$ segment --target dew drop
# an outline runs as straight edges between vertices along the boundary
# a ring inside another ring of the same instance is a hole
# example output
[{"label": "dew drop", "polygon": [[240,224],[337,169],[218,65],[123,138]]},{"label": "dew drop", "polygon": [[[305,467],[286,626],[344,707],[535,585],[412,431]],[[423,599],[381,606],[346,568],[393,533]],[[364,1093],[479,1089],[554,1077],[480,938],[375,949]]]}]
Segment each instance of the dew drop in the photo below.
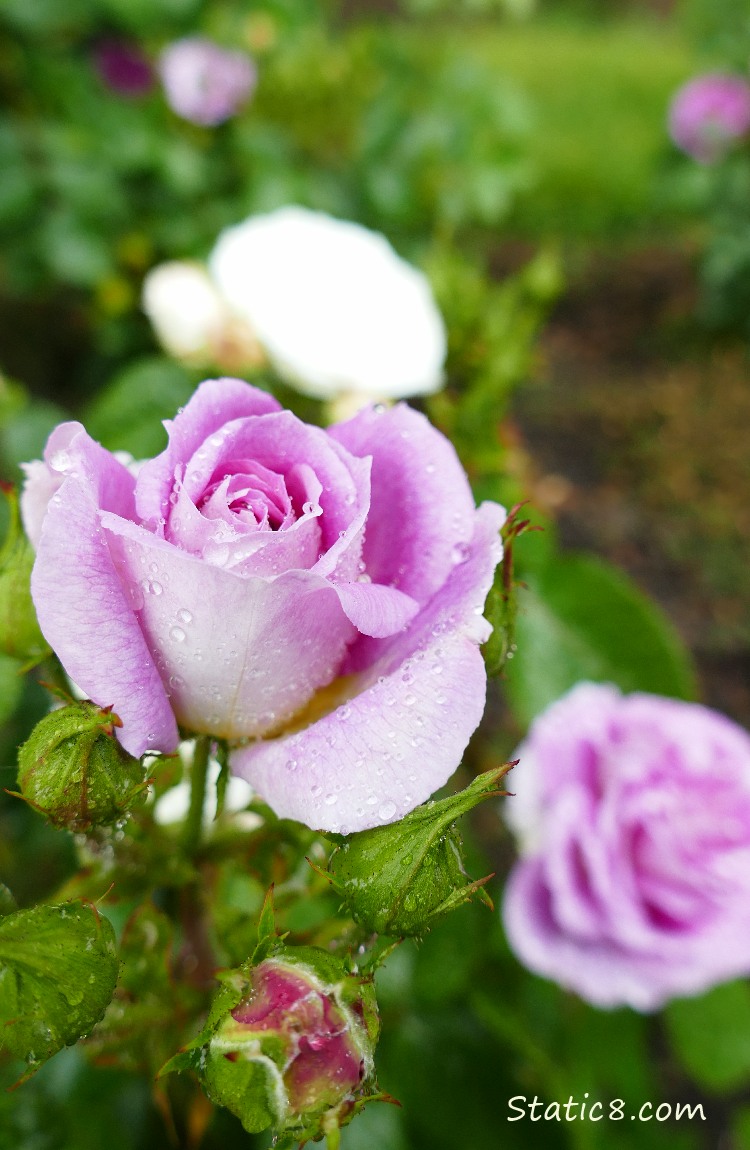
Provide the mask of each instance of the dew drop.
[{"label": "dew drop", "polygon": [[187,625],[192,622],[193,616],[191,612],[186,609],[181,609],[177,611],[177,619],[182,623]]},{"label": "dew drop", "polygon": [[292,758],[286,761],[285,766],[287,770],[291,771],[295,771],[298,766],[298,761]]},{"label": "dew drop", "polygon": [[413,706],[416,702],[416,697],[413,693],[409,693],[403,698],[403,702],[405,706]]},{"label": "dew drop", "polygon": [[330,793],[325,796],[325,804],[330,806],[335,804],[338,800],[337,795],[333,793]]},{"label": "dew drop", "polygon": [[391,819],[396,813],[396,804],[390,800],[385,800],[380,806],[378,812],[379,817],[385,820]]},{"label": "dew drop", "polygon": [[470,553],[470,549],[465,543],[459,543],[452,548],[451,555],[452,562],[456,565],[463,563],[468,559]]},{"label": "dew drop", "polygon": [[322,787],[316,784],[311,787],[311,792],[310,790],[311,796],[315,798],[319,797],[322,792]]},{"label": "dew drop", "polygon": [[367,796],[366,801],[368,805],[373,806],[377,804],[377,798],[375,794],[371,794]]},{"label": "dew drop", "polygon": [[55,452],[50,460],[50,467],[54,470],[60,472],[64,472],[71,466],[71,458],[70,453],[66,450],[59,450]]},{"label": "dew drop", "polygon": [[171,639],[176,642],[183,642],[186,637],[186,632],[180,627],[174,626],[169,633]]}]

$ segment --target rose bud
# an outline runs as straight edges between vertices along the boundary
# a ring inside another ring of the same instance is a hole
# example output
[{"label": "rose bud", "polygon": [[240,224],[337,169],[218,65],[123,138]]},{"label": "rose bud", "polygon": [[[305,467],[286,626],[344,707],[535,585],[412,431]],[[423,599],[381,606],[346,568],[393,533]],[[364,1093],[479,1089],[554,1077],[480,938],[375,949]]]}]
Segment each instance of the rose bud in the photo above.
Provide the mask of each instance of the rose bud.
[{"label": "rose bud", "polygon": [[204,382],[168,427],[169,441],[163,453],[133,470],[92,440],[77,422],[54,429],[41,460],[29,465],[21,506],[26,530],[37,551],[31,586],[42,632],[72,680],[97,704],[112,705],[124,724],[116,735],[129,753],[175,752],[181,735],[209,735],[229,744],[231,771],[247,780],[278,816],[342,834],[396,821],[441,788],[456,768],[484,709],[487,675],[480,647],[492,630],[481,613],[502,549],[503,508],[489,501],[477,508],[453,445],[422,416],[402,403],[387,410],[374,407],[327,429],[303,423],[267,393],[232,378]]},{"label": "rose bud", "polygon": [[121,725],[118,716],[86,700],[54,710],[40,720],[27,741],[20,747],[18,780],[20,796],[57,826],[80,832],[89,830],[92,826],[113,824],[122,819],[139,799],[145,796],[146,782],[141,764],[125,751],[114,736],[114,729]]},{"label": "rose bud", "polygon": [[601,1008],[625,1006],[653,1012],[674,997],[700,994],[721,981],[750,975],[750,736],[725,716],[700,705],[642,693],[623,695],[613,686],[583,682],[538,716],[517,753],[520,761],[514,776],[515,796],[503,804],[503,813],[518,836],[522,857],[510,875],[505,894],[504,917],[510,944],[522,962],[538,974],[554,980]]},{"label": "rose bud", "polygon": [[9,526],[0,556],[0,652],[31,665],[36,664],[50,652],[40,629],[30,591],[30,578],[35,556],[33,550],[21,529],[18,511],[18,499],[15,489],[3,483],[2,488],[7,500],[9,509]]},{"label": "rose bud", "polygon": [[335,890],[343,899],[354,919],[369,930],[395,936],[420,936],[444,914],[468,901],[475,893],[492,905],[482,888],[491,876],[475,881],[469,880],[463,865],[461,840],[454,821],[488,797],[508,793],[497,789],[496,783],[511,767],[505,765],[478,777],[462,792],[417,808],[398,823],[365,831],[353,836],[334,852],[329,862],[328,872]]},{"label": "rose bud", "polygon": [[249,964],[225,977],[202,1034],[167,1064],[163,1071],[191,1069],[198,1074],[210,1098],[235,1114],[251,1134],[272,1127],[276,1134],[287,1132],[305,1141],[345,1124],[372,1093],[373,1052],[379,1026],[372,982],[349,972],[342,961],[315,947],[276,947],[273,955],[254,966]]}]

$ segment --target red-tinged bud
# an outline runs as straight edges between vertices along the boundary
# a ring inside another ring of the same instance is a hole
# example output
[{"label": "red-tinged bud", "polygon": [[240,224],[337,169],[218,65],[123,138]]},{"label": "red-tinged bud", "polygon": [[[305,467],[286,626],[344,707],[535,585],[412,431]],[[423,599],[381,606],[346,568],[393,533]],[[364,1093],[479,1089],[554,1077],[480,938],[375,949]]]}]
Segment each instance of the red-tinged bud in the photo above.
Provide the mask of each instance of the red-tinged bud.
[{"label": "red-tinged bud", "polygon": [[229,975],[204,1030],[189,1052],[173,1059],[166,1069],[196,1069],[211,1099],[235,1113],[249,1132],[258,1132],[271,1126],[277,1134],[287,1133],[306,1141],[345,1124],[371,1091],[373,1051],[379,1028],[372,982],[348,971],[340,960],[315,947],[281,948],[272,957]]}]

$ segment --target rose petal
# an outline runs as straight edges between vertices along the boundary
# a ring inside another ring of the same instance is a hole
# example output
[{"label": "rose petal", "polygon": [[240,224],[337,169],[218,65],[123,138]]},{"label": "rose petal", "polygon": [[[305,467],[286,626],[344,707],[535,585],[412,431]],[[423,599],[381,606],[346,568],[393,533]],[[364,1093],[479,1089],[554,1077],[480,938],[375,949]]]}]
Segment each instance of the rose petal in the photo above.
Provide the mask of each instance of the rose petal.
[{"label": "rose petal", "polygon": [[36,547],[40,537],[43,522],[50,500],[64,481],[66,471],[71,462],[69,449],[73,440],[84,429],[80,423],[72,421],[58,425],[50,434],[44,453],[44,462],[38,460],[20,464],[27,477],[20,498],[20,508],[25,531],[30,541]]},{"label": "rose petal", "polygon": [[135,524],[105,513],[101,521],[134,587],[143,586],[139,616],[141,629],[159,664],[177,719],[186,729],[237,740],[272,731],[306,705],[316,690],[332,681],[355,631],[341,608],[334,588],[325,580],[309,572],[289,571],[271,580],[241,577],[187,554]]},{"label": "rose petal", "polygon": [[505,514],[496,504],[485,504],[471,515],[475,530],[467,559],[454,567],[445,585],[406,633],[379,642],[380,660],[350,684],[353,697],[299,732],[239,748],[232,755],[232,770],[247,779],[281,817],[291,817],[315,828],[347,833],[395,821],[427,798],[452,775],[483,712],[487,674],[477,644],[488,637],[489,628],[480,613],[501,551],[498,531]]},{"label": "rose petal", "polygon": [[[235,420],[226,424],[220,431],[201,442],[200,448],[190,460],[185,471],[183,488],[193,501],[197,503],[210,480],[225,460],[250,458],[280,475],[293,472],[296,477],[298,464],[303,461],[313,472],[321,487],[319,499],[322,509],[323,548],[328,552],[342,538],[360,509],[369,506],[369,461],[352,455],[320,428],[304,424],[288,411],[280,411],[253,418]],[[361,556],[357,548],[356,561]]]},{"label": "rose petal", "polygon": [[362,634],[374,637],[386,637],[396,634],[409,624],[419,611],[419,605],[412,598],[393,588],[377,584],[354,582],[355,583],[336,584],[335,588],[344,611],[349,619]]},{"label": "rose petal", "polygon": [[173,752],[178,742],[177,726],[164,688],[135,616],[132,599],[123,585],[100,525],[100,508],[110,508],[116,515],[133,516],[133,476],[112,456],[81,431],[66,444],[71,468],[66,479],[50,502],[43,525],[31,581],[32,594],[43,634],[60,658],[66,671],[81,689],[102,707],[114,705],[124,725],[117,735],[125,749],[138,757],[147,749]]},{"label": "rose petal", "polygon": [[[443,586],[453,567],[465,558],[473,531],[475,506],[466,475],[450,442],[430,425],[424,416],[402,403],[389,410],[366,409],[349,421],[331,428],[330,433],[355,455],[372,455],[372,493],[363,552],[364,567],[372,582],[396,587],[424,606],[437,589]],[[372,642],[364,638],[351,651],[348,670],[361,670],[379,656]]]},{"label": "rose petal", "polygon": [[272,396],[237,379],[222,378],[203,382],[197,389],[186,406],[173,421],[165,421],[169,437],[168,447],[161,454],[143,465],[139,473],[136,490],[136,504],[140,520],[155,527],[160,526],[160,520],[166,520],[169,508],[169,497],[175,481],[175,468],[183,465],[209,436],[223,427],[228,421],[279,411],[281,407]]},{"label": "rose petal", "polygon": [[241,530],[241,524],[236,527],[221,520],[207,518],[196,507],[183,488],[180,492],[168,524],[169,541],[185,551],[202,558],[207,562],[245,576],[273,576],[290,569],[306,570],[313,567],[319,554],[321,535],[317,520],[321,513],[319,508],[304,515],[290,527],[280,531]]}]

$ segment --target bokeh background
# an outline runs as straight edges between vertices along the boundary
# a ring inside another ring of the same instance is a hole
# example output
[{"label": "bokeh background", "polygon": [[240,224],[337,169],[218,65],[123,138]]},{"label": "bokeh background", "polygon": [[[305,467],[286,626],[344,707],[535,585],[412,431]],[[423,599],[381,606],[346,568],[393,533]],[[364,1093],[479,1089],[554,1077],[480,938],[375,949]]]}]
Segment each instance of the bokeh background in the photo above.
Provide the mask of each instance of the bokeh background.
[{"label": "bokeh background", "polygon": [[[750,727],[750,364],[750,152],[739,146],[718,165],[704,166],[679,153],[666,134],[667,109],[676,87],[700,71],[748,69],[750,6],[745,0],[95,0],[4,0],[0,10],[0,463],[6,478],[18,479],[17,463],[39,456],[48,431],[63,418],[78,417],[109,447],[148,456],[162,447],[159,423],[185,401],[203,374],[164,355],[139,304],[143,276],[161,260],[206,258],[220,230],[253,214],[294,202],[371,226],[430,275],[449,330],[448,388],[428,403],[429,413],[456,441],[480,497],[529,498],[548,540],[609,560],[657,603],[694,658],[701,699]],[[374,1107],[343,1133],[344,1150],[494,1150],[498,1147],[750,1147],[750,987],[736,982],[647,1018],[626,1010],[601,1013],[522,969],[508,950],[497,914],[473,906],[456,913],[419,945],[404,944],[378,978],[385,1028],[378,1061],[381,1084],[404,1105]],[[91,1068],[78,1049],[61,1053],[18,1093],[0,1096],[0,1145],[28,1150],[146,1150],[169,1143],[147,1079],[119,1068]],[[250,53],[258,69],[258,89],[238,114],[212,129],[186,122],[170,109],[155,73],[139,92],[119,91],[102,71],[102,45],[125,44],[153,66],[166,43],[197,33]],[[24,905],[52,895],[74,865],[70,840],[4,796],[0,797],[0,875]],[[562,1101],[585,1093],[606,1100],[703,1103],[706,1122],[508,1123],[507,1099],[516,1095]],[[523,682],[524,668],[494,688],[485,722],[466,761],[467,772],[511,755],[530,718],[568,683]],[[45,704],[38,685],[21,686],[12,660],[1,661],[2,771],[12,784],[15,748]],[[469,836],[475,874],[496,870],[496,899],[514,851],[494,806],[478,811]],[[202,1148],[263,1146],[224,1112],[211,1120]],[[518,541],[519,570],[534,573],[546,544]],[[286,391],[283,399],[308,418],[321,414],[315,402]],[[670,694],[668,659],[646,687]],[[612,665],[636,656],[610,650]]]}]

